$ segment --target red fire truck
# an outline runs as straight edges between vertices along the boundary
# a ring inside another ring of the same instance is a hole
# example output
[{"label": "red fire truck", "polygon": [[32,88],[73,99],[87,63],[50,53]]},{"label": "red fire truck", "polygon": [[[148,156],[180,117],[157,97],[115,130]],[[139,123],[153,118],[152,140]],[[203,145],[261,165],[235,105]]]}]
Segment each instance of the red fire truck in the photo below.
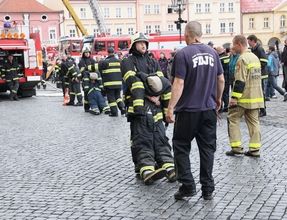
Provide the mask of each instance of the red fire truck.
[{"label": "red fire truck", "polygon": [[[95,37],[87,36],[89,37],[84,37],[82,46],[82,50],[89,48],[94,58],[98,56],[107,56],[107,51],[109,47],[113,47],[116,52],[121,52],[124,54],[128,53],[130,46],[131,41],[130,36],[115,36],[99,37]],[[155,56],[158,60],[160,52],[165,52],[167,59],[169,56],[171,51],[178,47],[182,47],[182,44],[180,44],[179,35],[148,35],[149,41],[149,50],[154,53]],[[182,39],[183,41],[183,36]]]},{"label": "red fire truck", "polygon": [[[19,85],[18,95],[25,97],[29,97],[37,94],[36,93],[35,86],[41,81],[41,77],[43,72],[43,66],[41,45],[39,33],[31,33],[28,37],[24,34],[11,29],[4,28],[1,32],[0,37],[0,66],[3,66],[4,61],[8,54],[13,54],[14,58],[18,61],[20,68],[20,73],[22,76],[19,80],[20,87]],[[5,79],[0,79],[0,92],[6,92],[8,89]]]},{"label": "red fire truck", "polygon": [[79,38],[75,37],[71,37],[65,36],[66,37],[61,37],[59,41],[59,51],[61,54],[65,54],[70,55],[75,59],[76,63],[78,63],[81,56],[81,49],[82,39],[80,36]]}]

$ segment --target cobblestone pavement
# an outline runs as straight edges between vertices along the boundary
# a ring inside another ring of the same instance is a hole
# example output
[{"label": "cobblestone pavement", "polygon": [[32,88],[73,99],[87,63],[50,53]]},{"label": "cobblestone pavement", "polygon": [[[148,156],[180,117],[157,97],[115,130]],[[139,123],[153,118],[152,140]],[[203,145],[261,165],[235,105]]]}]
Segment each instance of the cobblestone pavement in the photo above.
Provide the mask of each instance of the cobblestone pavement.
[{"label": "cobblestone pavement", "polygon": [[[173,195],[178,187],[178,183],[169,183],[164,179],[151,186],[146,186],[134,176],[130,154],[129,143],[129,126],[124,117],[112,118],[105,115],[94,116],[84,112],[82,107],[70,107],[62,106],[62,99],[59,94],[49,90],[40,91],[36,97],[22,99],[18,102],[10,102],[6,96],[0,96],[0,119],[0,219],[144,219],[276,219],[287,219],[287,146],[287,123],[285,119],[287,111],[287,103],[282,102],[283,96],[266,103],[268,107],[267,116],[262,119],[262,140],[263,144],[261,158],[256,159],[244,157],[232,158],[225,156],[224,152],[229,149],[227,136],[226,115],[223,115],[218,128],[218,143],[214,168],[214,176],[216,185],[215,196],[212,201],[205,201],[200,197],[199,170],[199,160],[197,147],[195,141],[192,146],[191,165],[197,184],[198,195],[185,201],[175,201]],[[247,144],[247,127],[242,124],[243,141]],[[168,129],[168,136],[172,138],[172,125]]]}]

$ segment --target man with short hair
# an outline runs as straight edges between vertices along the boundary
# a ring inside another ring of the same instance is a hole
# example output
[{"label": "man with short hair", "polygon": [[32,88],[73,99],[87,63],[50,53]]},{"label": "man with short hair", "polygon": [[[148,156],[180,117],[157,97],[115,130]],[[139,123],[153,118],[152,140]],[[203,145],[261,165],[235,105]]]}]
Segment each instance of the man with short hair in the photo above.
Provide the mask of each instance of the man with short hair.
[{"label": "man with short hair", "polygon": [[283,65],[282,64],[283,70],[283,86],[281,87],[285,88],[286,92],[287,90],[287,37],[284,42],[285,44],[283,51],[281,55],[281,61]]},{"label": "man with short hair", "polygon": [[[172,93],[166,117],[167,122],[171,123],[175,121],[173,139],[173,146],[177,180],[182,184],[179,189],[174,195],[175,199],[180,200],[186,197],[194,196],[196,193],[196,187],[194,179],[190,169],[190,161],[189,157],[191,146],[191,141],[195,138],[197,142],[200,156],[200,180],[203,200],[211,200],[214,189],[214,181],[212,174],[214,158],[214,154],[216,150],[216,137],[217,111],[221,106],[221,100],[224,87],[224,82],[223,69],[218,55],[215,50],[201,42],[202,31],[201,24],[196,21],[191,21],[186,25],[185,32],[185,39],[187,46],[179,51],[176,55],[174,61],[174,81],[172,87]],[[174,120],[174,112],[177,114]]]},{"label": "man with short hair", "polygon": [[264,50],[260,44],[259,45],[258,40],[256,36],[254,35],[249,35],[247,38],[248,43],[251,48],[251,52],[253,53],[259,58],[261,66],[261,73],[262,85],[262,89],[264,97],[264,107],[260,108],[260,112],[259,116],[261,117],[266,116],[266,106],[265,102],[266,96],[265,92],[266,90],[268,79],[268,74],[267,67],[268,59],[266,54]]},{"label": "man with short hair", "polygon": [[[258,113],[260,108],[264,106],[263,92],[261,86],[261,67],[260,62],[257,56],[247,49],[247,39],[242,35],[236,35],[233,40],[233,50],[240,55],[236,65],[235,76],[235,80],[229,105],[228,118],[228,131],[231,150],[226,152],[226,156],[233,156],[245,154],[247,156],[256,157],[260,157],[261,137]],[[248,129],[250,138],[249,143],[249,151],[244,153],[241,140],[240,125],[240,119],[244,116]]]}]

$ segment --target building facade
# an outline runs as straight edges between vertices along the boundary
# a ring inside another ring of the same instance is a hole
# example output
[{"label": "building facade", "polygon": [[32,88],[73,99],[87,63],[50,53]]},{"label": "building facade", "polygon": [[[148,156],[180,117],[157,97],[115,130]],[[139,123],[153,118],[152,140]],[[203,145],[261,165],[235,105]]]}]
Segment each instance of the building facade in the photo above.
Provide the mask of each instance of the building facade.
[{"label": "building facade", "polygon": [[240,26],[240,0],[228,0],[224,1],[220,0],[189,0],[189,15],[192,20],[197,20],[202,24],[203,34],[203,42],[208,43],[206,42],[212,41],[214,44],[214,46],[223,46],[228,47],[232,41],[234,35],[241,33]]},{"label": "building facade", "polygon": [[16,25],[20,30],[27,27],[28,32],[39,32],[40,34],[41,40],[43,44],[57,44],[58,38],[61,34],[60,25],[60,15],[63,11],[55,11],[50,9],[43,5],[42,5],[35,0],[27,0],[23,1],[13,0],[2,0],[0,3],[0,17],[3,23],[6,22],[10,22]]},{"label": "building facade", "polygon": [[277,40],[282,47],[286,36],[287,26],[286,22],[287,16],[287,1],[283,0],[241,0],[242,10],[242,27],[243,33],[247,36],[251,34],[255,34],[264,48],[266,48],[270,45],[274,45]]}]

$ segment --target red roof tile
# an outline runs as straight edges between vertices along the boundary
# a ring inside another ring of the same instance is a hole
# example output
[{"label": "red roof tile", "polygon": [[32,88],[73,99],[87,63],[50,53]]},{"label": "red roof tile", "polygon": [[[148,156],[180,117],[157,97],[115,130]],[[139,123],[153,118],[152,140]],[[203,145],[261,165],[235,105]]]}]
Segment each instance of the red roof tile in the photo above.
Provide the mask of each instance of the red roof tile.
[{"label": "red roof tile", "polygon": [[244,13],[261,12],[268,12],[272,10],[275,7],[285,0],[241,0],[241,12]]},{"label": "red roof tile", "polygon": [[35,0],[3,0],[1,1],[0,2],[0,12],[7,12],[11,13],[13,12],[17,13],[22,12],[20,13],[27,12],[41,12],[39,13],[48,12],[56,12],[52,10]]}]

